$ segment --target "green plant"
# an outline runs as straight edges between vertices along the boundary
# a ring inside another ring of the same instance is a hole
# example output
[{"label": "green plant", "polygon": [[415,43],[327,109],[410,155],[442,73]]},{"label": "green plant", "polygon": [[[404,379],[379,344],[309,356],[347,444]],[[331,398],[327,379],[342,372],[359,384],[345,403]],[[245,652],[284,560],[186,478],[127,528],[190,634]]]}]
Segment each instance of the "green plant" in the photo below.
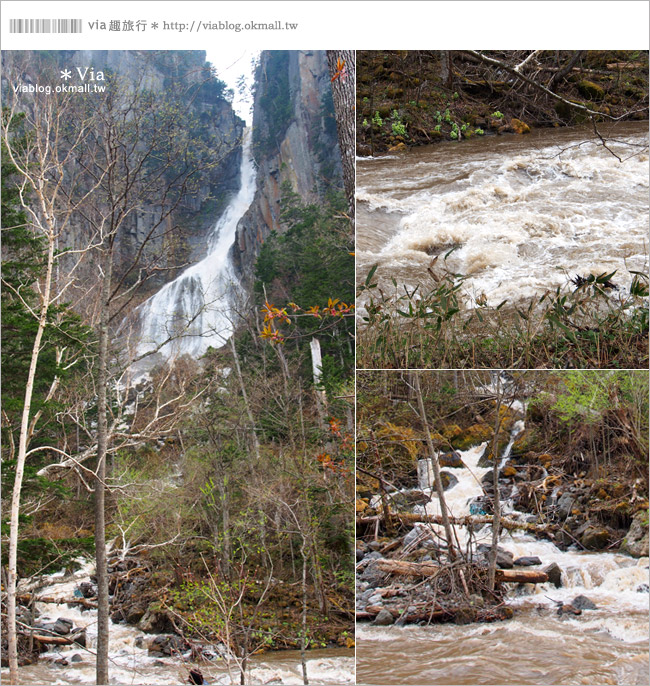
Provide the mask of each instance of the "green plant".
[{"label": "green plant", "polygon": [[380,115],[378,111],[376,111],[374,116],[373,117],[372,122],[375,126],[380,127],[383,125],[383,120]]},{"label": "green plant", "polygon": [[393,122],[392,125],[392,131],[394,135],[399,136],[406,136],[406,128],[404,124],[400,122]]},{"label": "green plant", "polygon": [[496,111],[492,113],[492,117],[497,119],[501,119],[505,116],[500,111]]},{"label": "green plant", "polygon": [[363,122],[362,123],[363,128],[369,128],[370,124],[368,123],[367,119],[364,118]]},{"label": "green plant", "polygon": [[479,127],[477,127],[474,132],[476,133],[474,134],[481,136],[485,133],[483,129]]}]

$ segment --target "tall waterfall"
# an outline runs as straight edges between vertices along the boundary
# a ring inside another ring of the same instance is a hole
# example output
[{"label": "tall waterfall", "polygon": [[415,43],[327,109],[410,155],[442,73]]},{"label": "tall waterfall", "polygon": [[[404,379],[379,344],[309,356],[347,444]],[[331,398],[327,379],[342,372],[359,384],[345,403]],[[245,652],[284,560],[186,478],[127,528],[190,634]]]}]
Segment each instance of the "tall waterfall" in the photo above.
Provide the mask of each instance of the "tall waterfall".
[{"label": "tall waterfall", "polygon": [[187,354],[197,358],[210,347],[218,347],[224,344],[232,333],[233,328],[231,307],[233,295],[238,287],[238,281],[229,259],[229,251],[234,241],[237,224],[249,208],[255,193],[256,172],[251,153],[251,131],[247,128],[244,132],[240,172],[241,186],[216,224],[209,238],[207,255],[200,261],[187,269],[173,281],[168,283],[138,308],[140,324],[139,356],[160,347],[160,353],[167,358]]}]

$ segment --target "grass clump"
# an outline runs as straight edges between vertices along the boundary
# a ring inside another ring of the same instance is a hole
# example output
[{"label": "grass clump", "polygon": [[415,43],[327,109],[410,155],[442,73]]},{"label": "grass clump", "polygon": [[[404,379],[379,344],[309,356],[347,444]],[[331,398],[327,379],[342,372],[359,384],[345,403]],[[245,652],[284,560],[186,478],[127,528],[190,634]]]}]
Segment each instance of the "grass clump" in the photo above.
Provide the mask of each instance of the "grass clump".
[{"label": "grass clump", "polygon": [[393,278],[394,293],[386,294],[373,279],[377,268],[375,264],[359,289],[365,311],[357,325],[357,367],[362,368],[560,368],[648,368],[648,274],[634,271],[629,292],[622,293],[611,281],[615,273],[568,279],[566,284],[524,303],[512,304],[505,301],[494,307],[479,298],[473,307],[466,306],[462,290],[467,276],[444,271],[442,275],[429,272],[432,283],[399,289]]}]

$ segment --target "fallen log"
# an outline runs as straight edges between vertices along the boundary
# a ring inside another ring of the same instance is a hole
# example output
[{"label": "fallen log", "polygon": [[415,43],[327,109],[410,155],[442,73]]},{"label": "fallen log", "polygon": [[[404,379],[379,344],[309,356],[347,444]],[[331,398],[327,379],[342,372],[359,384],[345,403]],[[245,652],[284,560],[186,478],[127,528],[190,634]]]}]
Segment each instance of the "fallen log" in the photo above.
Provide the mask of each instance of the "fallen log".
[{"label": "fallen log", "polygon": [[[423,563],[412,562],[397,560],[378,559],[374,562],[378,569],[384,572],[399,575],[406,575],[426,578],[430,577],[434,577],[444,568],[434,563],[427,562]],[[502,569],[496,569],[496,580],[502,582],[529,583],[543,583],[548,581],[548,576],[545,572],[536,570]]]},{"label": "fallen log", "polygon": [[384,572],[400,575],[405,575],[425,577],[431,577],[436,575],[440,572],[441,567],[434,563],[420,563],[397,560],[381,559],[377,559],[374,564],[378,569]]},{"label": "fallen log", "polygon": [[[32,636],[34,640],[36,640],[42,643],[56,645],[70,645],[76,643],[76,636],[69,637],[63,636],[50,636],[39,634],[34,633]],[[30,635],[28,632],[22,632],[26,635]]]},{"label": "fallen log", "polygon": [[544,583],[548,581],[548,574],[542,571],[534,570],[496,569],[495,579],[500,582],[533,583]]},{"label": "fallen log", "polygon": [[97,603],[84,598],[70,598],[36,597],[31,593],[17,596],[17,602],[23,605],[27,605],[33,602],[40,602],[50,604],[61,604],[80,605],[88,609],[97,609]]},{"label": "fallen log", "polygon": [[[502,528],[510,530],[523,530],[532,532],[548,534],[558,529],[558,525],[542,525],[510,519],[506,517],[501,517],[500,524]],[[405,524],[422,523],[427,523],[442,524],[442,517],[438,515],[425,515],[406,513],[391,513],[391,519],[400,521]],[[468,515],[464,517],[450,517],[449,522],[455,525],[469,526],[477,524],[491,524],[493,520],[492,515]],[[357,523],[362,524],[370,524],[383,520],[383,515],[376,515],[369,517],[361,517],[357,518]]]}]

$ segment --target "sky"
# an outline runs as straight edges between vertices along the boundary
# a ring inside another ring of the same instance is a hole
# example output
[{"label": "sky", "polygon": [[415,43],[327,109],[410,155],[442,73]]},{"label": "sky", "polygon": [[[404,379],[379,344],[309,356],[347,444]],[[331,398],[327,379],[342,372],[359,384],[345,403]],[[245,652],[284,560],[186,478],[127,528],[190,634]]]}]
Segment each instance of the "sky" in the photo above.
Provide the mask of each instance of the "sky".
[{"label": "sky", "polygon": [[[252,125],[252,105],[251,88],[253,80],[253,72],[252,61],[258,57],[259,51],[243,49],[237,52],[209,49],[205,51],[207,60],[216,68],[218,78],[226,83],[228,88],[232,88],[235,94],[233,107],[238,115],[246,121],[247,126]],[[238,91],[237,82],[241,74],[245,77],[247,88],[243,97]]]}]

